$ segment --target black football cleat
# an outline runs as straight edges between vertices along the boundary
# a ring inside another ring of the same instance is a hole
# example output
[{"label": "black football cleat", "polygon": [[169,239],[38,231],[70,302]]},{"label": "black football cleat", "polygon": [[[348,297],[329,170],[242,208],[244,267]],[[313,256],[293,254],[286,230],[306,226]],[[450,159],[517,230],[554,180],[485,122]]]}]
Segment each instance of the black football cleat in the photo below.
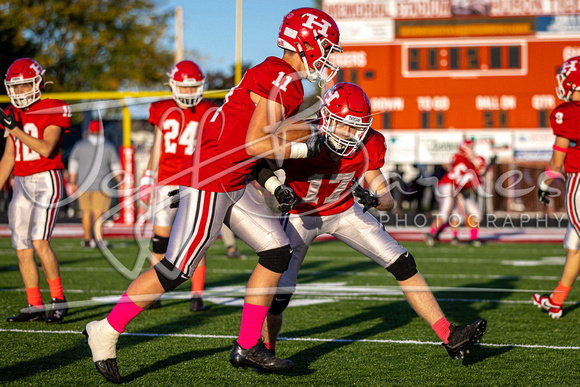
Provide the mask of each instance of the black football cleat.
[{"label": "black football cleat", "polygon": [[275,357],[265,346],[261,337],[256,345],[248,349],[244,349],[234,340],[234,345],[230,353],[230,362],[235,368],[242,367],[244,370],[248,367],[265,370],[274,371],[284,371],[292,369],[294,365],[292,361]]},{"label": "black football cleat", "polygon": [[469,354],[469,347],[474,343],[479,342],[481,338],[484,334],[486,329],[487,323],[486,319],[482,318],[469,325],[463,325],[457,326],[451,323],[450,332],[447,344],[442,344],[449,354],[451,358],[455,360],[461,358],[463,359],[466,354]]},{"label": "black football cleat", "polygon": [[202,298],[198,297],[193,297],[191,298],[190,307],[189,311],[194,312],[205,311],[206,309],[203,302]]},{"label": "black football cleat", "polygon": [[108,360],[97,361],[94,363],[99,373],[100,373],[109,381],[113,383],[119,384],[121,383],[121,379],[117,364],[116,359],[106,359]]},{"label": "black football cleat", "polygon": [[91,350],[94,363],[99,373],[103,375],[107,380],[113,383],[121,383],[121,379],[116,360],[116,345],[119,335],[108,323],[106,317],[104,320],[89,322],[82,333],[86,336],[88,344]]},{"label": "black football cleat", "polygon": [[68,306],[65,298],[61,299],[63,300],[53,298],[51,304],[50,310],[46,315],[45,321],[48,323],[60,323],[64,318],[68,311]]},{"label": "black football cleat", "polygon": [[7,318],[6,322],[23,322],[40,321],[44,321],[46,316],[44,309],[35,307],[30,304],[25,310],[25,311],[15,316]]}]

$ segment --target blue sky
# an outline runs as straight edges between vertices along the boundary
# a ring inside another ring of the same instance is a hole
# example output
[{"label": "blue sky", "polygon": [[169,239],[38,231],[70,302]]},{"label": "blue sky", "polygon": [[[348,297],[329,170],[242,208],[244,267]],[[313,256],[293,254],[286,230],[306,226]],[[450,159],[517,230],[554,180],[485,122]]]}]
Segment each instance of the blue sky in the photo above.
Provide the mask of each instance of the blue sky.
[{"label": "blue sky", "polygon": [[[187,50],[194,51],[198,56],[193,58],[205,71],[214,70],[229,72],[235,61],[236,0],[155,0],[158,8],[162,10],[172,10],[179,5],[183,8],[184,30],[184,42],[187,58]],[[242,61],[255,65],[261,62],[268,56],[280,56],[282,52],[276,45],[277,35],[283,16],[293,9],[303,7],[314,7],[314,0],[243,0],[242,7]],[[167,31],[170,36],[174,36],[174,23],[172,19]],[[171,41],[171,50],[174,47]]]}]

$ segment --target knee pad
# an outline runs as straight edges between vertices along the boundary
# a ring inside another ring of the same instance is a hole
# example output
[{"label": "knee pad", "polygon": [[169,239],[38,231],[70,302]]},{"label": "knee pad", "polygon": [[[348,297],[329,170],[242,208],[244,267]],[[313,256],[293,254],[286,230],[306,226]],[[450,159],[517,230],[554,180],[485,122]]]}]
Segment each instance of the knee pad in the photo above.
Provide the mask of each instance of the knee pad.
[{"label": "knee pad", "polygon": [[178,269],[170,262],[165,258],[160,261],[154,266],[155,271],[160,282],[165,291],[168,292],[172,290],[189,279],[189,277]]},{"label": "knee pad", "polygon": [[292,296],[292,293],[288,293],[280,294],[277,293],[274,297],[274,298],[268,312],[269,313],[273,315],[280,315],[287,307],[289,303]]},{"label": "knee pad", "polygon": [[400,255],[395,262],[388,267],[386,269],[393,274],[397,281],[403,281],[408,279],[418,273],[415,262],[414,257],[408,252]]},{"label": "knee pad", "polygon": [[167,251],[168,246],[169,238],[165,237],[162,237],[156,234],[155,234],[152,239],[152,252],[156,254],[165,254]]},{"label": "knee pad", "polygon": [[292,250],[288,244],[286,246],[257,253],[259,259],[259,263],[265,268],[269,270],[280,274],[287,270],[292,254]]}]

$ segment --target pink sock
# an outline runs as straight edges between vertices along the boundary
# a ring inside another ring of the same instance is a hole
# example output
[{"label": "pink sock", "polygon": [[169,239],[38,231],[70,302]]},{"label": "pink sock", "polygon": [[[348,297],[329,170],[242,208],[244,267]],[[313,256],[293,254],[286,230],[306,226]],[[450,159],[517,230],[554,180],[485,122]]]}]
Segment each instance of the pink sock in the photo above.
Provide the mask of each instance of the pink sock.
[{"label": "pink sock", "polygon": [[261,336],[262,327],[266,317],[269,307],[267,306],[256,305],[244,303],[242,319],[240,331],[238,340],[238,344],[244,349],[248,349],[256,345]]},{"label": "pink sock", "polygon": [[450,324],[446,318],[442,316],[442,318],[432,325],[432,328],[441,340],[446,344],[448,343],[448,339],[450,331]]},{"label": "pink sock", "polygon": [[129,322],[144,310],[144,309],[135,304],[127,295],[126,291],[122,296],[120,300],[115,306],[108,316],[107,319],[109,323],[117,332],[122,333]]},{"label": "pink sock", "polygon": [[478,239],[478,233],[479,229],[477,228],[474,228],[470,229],[470,239],[473,241]]},{"label": "pink sock", "polygon": [[458,231],[457,229],[453,229],[452,232],[454,238],[458,238]]},{"label": "pink sock", "polygon": [[435,235],[437,230],[435,226],[431,226],[430,231],[429,231],[431,235]]},{"label": "pink sock", "polygon": [[274,342],[264,343],[265,347],[272,352],[273,351],[275,351],[276,344],[275,340]]}]

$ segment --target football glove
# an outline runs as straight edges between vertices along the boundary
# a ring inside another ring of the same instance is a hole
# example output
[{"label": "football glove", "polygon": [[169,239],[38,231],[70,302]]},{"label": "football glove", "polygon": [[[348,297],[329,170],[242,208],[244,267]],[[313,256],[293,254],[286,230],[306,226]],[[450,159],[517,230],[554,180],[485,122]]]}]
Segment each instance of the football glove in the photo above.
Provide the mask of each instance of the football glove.
[{"label": "football glove", "polygon": [[168,191],[168,195],[171,199],[171,202],[169,206],[169,208],[178,208],[180,202],[179,189],[176,189],[169,192]]},{"label": "football glove", "polygon": [[291,188],[284,185],[279,185],[275,190],[274,195],[277,200],[279,204],[277,208],[283,213],[286,213],[292,210],[296,206],[298,202],[298,198],[294,191]]},{"label": "football glove", "polygon": [[549,197],[549,193],[548,189],[542,189],[542,187],[538,187],[538,194],[540,202],[544,205],[546,205],[550,203]]},{"label": "football glove", "polygon": [[361,187],[356,179],[353,182],[353,194],[356,198],[358,203],[363,207],[363,214],[371,208],[375,208],[379,203],[378,197],[372,194],[367,190]]},{"label": "football glove", "polygon": [[324,139],[320,136],[317,134],[313,134],[307,139],[306,144],[308,151],[307,149],[307,154],[306,158],[311,158],[316,156],[320,151],[321,150],[324,143]]},{"label": "football glove", "polygon": [[11,107],[9,109],[10,113],[7,115],[1,108],[0,111],[0,125],[1,125],[6,129],[10,130],[14,129],[17,125],[15,117],[14,112]]}]

